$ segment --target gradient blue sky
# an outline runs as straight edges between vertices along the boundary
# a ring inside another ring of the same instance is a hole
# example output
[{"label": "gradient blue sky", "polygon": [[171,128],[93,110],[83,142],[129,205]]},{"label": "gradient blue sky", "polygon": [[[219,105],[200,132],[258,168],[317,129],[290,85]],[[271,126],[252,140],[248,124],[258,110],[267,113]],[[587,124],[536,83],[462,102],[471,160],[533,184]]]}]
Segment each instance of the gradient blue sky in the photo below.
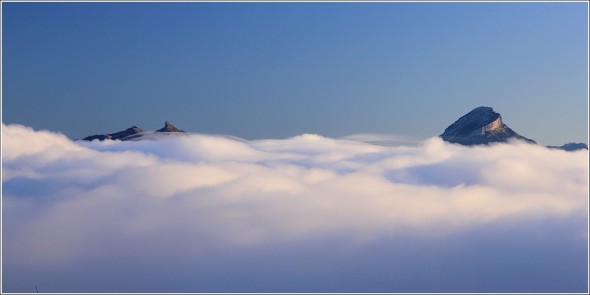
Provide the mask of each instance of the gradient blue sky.
[{"label": "gradient blue sky", "polygon": [[167,119],[186,131],[229,134],[249,139],[287,137],[303,133],[315,133],[334,137],[357,133],[382,133],[407,135],[421,139],[439,134],[459,117],[479,105],[492,106],[514,130],[543,144],[560,145],[569,141],[587,142],[588,126],[588,3],[572,3],[2,3],[2,121],[62,132],[72,138],[121,130],[135,124],[150,131],[159,128]]}]

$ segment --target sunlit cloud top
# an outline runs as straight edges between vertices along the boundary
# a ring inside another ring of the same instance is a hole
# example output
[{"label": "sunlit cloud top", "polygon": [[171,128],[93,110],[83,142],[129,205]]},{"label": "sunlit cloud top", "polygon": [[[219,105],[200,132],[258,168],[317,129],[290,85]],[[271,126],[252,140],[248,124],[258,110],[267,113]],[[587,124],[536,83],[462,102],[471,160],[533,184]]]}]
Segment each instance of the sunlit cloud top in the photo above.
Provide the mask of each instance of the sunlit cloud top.
[{"label": "sunlit cloud top", "polygon": [[[286,139],[249,141],[224,136],[196,134],[138,141],[74,142],[62,135],[46,131],[36,131],[20,125],[2,125],[2,170],[5,270],[68,264],[104,255],[115,238],[115,246],[123,253],[136,249],[155,251],[174,251],[175,255],[199,256],[194,247],[206,241],[205,246],[255,249],[278,243],[322,243],[322,237],[338,236],[353,244],[369,244],[387,237],[412,234],[428,238],[441,238],[493,225],[503,227],[549,219],[555,220],[586,219],[588,198],[588,151],[566,152],[523,143],[470,147],[448,144],[435,136],[413,146],[383,146],[345,139],[335,139],[313,134],[305,134]],[[568,231],[572,240],[583,242],[587,237],[584,224],[575,223]],[[121,263],[130,258],[122,255]],[[159,240],[163,232],[166,241]]]}]

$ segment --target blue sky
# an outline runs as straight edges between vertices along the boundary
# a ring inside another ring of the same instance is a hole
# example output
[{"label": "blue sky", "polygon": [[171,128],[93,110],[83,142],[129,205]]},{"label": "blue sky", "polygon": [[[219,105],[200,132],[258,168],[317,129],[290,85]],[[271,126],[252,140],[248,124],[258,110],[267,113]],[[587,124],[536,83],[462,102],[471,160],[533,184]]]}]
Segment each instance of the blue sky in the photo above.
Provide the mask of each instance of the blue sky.
[{"label": "blue sky", "polygon": [[186,131],[228,134],[250,139],[287,137],[305,133],[314,133],[334,137],[358,133],[377,133],[407,135],[421,139],[440,134],[455,120],[475,107],[485,105],[494,107],[512,129],[543,144],[559,145],[570,141],[587,142],[588,33],[587,28],[587,3],[2,3],[2,20],[2,115],[4,124],[16,123],[61,132],[72,138],[121,130],[135,124],[150,131],[160,128],[167,119]]}]

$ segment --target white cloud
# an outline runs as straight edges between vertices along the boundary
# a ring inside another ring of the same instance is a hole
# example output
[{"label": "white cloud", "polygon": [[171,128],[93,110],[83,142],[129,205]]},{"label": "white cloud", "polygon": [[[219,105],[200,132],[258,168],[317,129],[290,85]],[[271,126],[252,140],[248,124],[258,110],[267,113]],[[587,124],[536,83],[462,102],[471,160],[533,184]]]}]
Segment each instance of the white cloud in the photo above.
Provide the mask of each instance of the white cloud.
[{"label": "white cloud", "polygon": [[388,146],[412,145],[416,145],[421,141],[417,139],[409,136],[388,134],[362,133],[358,134],[353,134],[341,137],[338,139],[345,140],[356,141],[374,144]]},{"label": "white cloud", "polygon": [[[4,272],[23,273],[44,267],[64,268],[85,261],[115,256],[110,268],[155,255],[172,264],[199,258],[216,257],[222,248],[231,253],[240,253],[241,249],[266,249],[275,245],[296,244],[302,249],[315,244],[337,249],[351,245],[367,245],[396,236],[417,235],[426,239],[444,239],[480,228],[509,228],[518,224],[535,224],[541,220],[567,221],[568,232],[576,244],[587,240],[585,223],[568,221],[586,219],[588,196],[588,151],[567,152],[519,143],[470,148],[446,143],[438,138],[431,138],[414,147],[390,147],[308,134],[282,140],[246,141],[227,137],[196,134],[163,139],[132,142],[72,142],[62,135],[15,125],[2,125],[3,244]],[[336,244],[330,244],[333,236],[345,237]],[[15,290],[21,286],[14,282]]]}]

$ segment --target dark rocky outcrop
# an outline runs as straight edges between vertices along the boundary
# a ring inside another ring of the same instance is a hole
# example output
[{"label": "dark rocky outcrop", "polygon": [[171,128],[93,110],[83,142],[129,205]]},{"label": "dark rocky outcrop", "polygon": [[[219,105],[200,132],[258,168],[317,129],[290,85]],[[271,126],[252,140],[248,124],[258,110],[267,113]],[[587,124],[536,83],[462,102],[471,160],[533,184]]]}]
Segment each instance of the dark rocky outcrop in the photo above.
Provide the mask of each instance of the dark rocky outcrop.
[{"label": "dark rocky outcrop", "polygon": [[180,132],[185,133],[185,131],[179,129],[173,125],[168,121],[165,121],[165,126],[162,128],[157,130],[156,132]]},{"label": "dark rocky outcrop", "polygon": [[547,146],[547,148],[554,149],[559,149],[567,151],[572,151],[581,150],[583,149],[588,150],[588,145],[584,143],[567,143],[561,146]]},{"label": "dark rocky outcrop", "polygon": [[529,139],[520,135],[503,123],[501,115],[489,107],[482,106],[475,109],[460,118],[448,127],[440,137],[447,142],[456,143],[464,145],[475,145],[505,142],[516,139],[525,141],[532,144],[537,144],[534,140]]},{"label": "dark rocky outcrop", "polygon": [[112,138],[109,136],[111,135],[91,135],[93,136],[89,136],[82,139],[83,140],[87,141],[91,141],[97,139],[100,141],[101,141]]},{"label": "dark rocky outcrop", "polygon": [[91,141],[97,139],[101,141],[109,139],[112,140],[119,140],[123,141],[134,140],[141,140],[151,138],[156,134],[185,134],[186,132],[179,129],[170,123],[171,122],[166,121],[164,127],[160,129],[155,132],[144,132],[144,130],[136,126],[133,126],[123,131],[118,132],[109,134],[102,134],[89,136],[81,139],[87,141]]},{"label": "dark rocky outcrop", "polygon": [[120,140],[125,141],[137,136],[140,133],[144,130],[136,126],[132,126],[126,130],[114,133],[101,135],[94,135],[83,138],[83,140],[87,141],[91,141],[97,139],[101,141],[108,139],[115,140]]}]

